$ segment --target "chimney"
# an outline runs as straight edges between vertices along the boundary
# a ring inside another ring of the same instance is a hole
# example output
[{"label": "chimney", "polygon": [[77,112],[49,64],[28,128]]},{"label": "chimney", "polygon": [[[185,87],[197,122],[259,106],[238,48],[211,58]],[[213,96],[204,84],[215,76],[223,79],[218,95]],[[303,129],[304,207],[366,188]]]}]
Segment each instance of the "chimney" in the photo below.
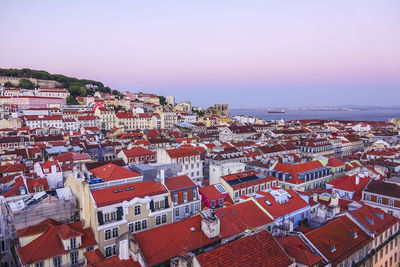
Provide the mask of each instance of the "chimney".
[{"label": "chimney", "polygon": [[126,239],[119,242],[119,259],[122,260],[128,260],[129,258],[129,246],[128,239]]},{"label": "chimney", "polygon": [[160,178],[161,184],[165,184],[165,171],[166,170],[162,169],[160,171]]},{"label": "chimney", "polygon": [[314,202],[318,202],[318,194],[317,193],[313,193],[312,198]]},{"label": "chimney", "polygon": [[204,210],[206,211],[201,211],[202,222],[201,223],[201,229],[205,235],[209,238],[213,238],[219,235],[220,233],[220,224],[219,220],[215,214],[213,210]]}]

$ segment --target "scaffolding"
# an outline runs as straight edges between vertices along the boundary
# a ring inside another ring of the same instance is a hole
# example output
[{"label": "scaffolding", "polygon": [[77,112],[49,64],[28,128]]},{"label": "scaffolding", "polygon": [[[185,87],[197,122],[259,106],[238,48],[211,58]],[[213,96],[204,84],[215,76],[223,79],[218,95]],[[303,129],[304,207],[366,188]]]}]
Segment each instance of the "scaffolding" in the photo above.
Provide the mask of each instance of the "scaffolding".
[{"label": "scaffolding", "polygon": [[47,219],[52,219],[61,223],[68,223],[79,220],[79,209],[76,201],[69,188],[63,188],[44,192],[40,192],[32,195],[28,195],[21,197],[9,199],[3,199],[1,207],[1,212],[4,229],[4,240],[8,245],[8,255],[7,259],[3,259],[3,265],[6,261],[11,267],[18,262],[15,257],[16,256],[13,244],[15,239],[17,238],[16,231],[29,226],[35,225]]}]

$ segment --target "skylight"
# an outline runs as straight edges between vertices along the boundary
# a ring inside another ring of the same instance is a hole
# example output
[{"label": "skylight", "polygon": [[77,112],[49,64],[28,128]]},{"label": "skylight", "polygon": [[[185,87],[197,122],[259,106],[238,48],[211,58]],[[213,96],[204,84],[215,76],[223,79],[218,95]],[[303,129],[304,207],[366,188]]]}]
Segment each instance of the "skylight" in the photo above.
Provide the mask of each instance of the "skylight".
[{"label": "skylight", "polygon": [[266,200],[265,203],[269,206],[271,206],[272,205],[270,201],[268,200]]},{"label": "skylight", "polygon": [[220,184],[215,184],[214,186],[219,192],[223,194],[227,193],[226,189]]}]

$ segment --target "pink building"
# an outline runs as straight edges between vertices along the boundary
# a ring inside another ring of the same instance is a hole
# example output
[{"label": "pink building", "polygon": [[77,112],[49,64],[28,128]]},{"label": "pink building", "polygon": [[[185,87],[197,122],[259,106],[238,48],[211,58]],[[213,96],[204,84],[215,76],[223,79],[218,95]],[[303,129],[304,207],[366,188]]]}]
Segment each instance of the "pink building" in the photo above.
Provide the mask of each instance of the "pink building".
[{"label": "pink building", "polygon": [[58,106],[65,105],[66,103],[65,99],[61,98],[48,97],[30,96],[18,96],[20,97],[15,97],[11,98],[11,104],[13,104],[17,105],[19,109],[41,108],[46,108]]}]

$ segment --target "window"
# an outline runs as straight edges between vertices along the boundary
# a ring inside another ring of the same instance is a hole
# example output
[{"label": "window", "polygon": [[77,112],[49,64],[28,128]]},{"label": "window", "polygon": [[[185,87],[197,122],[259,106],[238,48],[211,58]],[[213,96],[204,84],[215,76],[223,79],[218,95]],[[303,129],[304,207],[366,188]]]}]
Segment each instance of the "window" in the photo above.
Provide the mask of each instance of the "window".
[{"label": "window", "polygon": [[155,202],[155,210],[159,210],[160,208],[160,202],[156,201],[158,202]]},{"label": "window", "polygon": [[142,220],[142,227],[143,231],[145,229],[147,229],[147,220]]},{"label": "window", "polygon": [[78,262],[78,251],[73,251],[75,252],[71,252],[70,255],[70,259],[71,265],[77,264]]},{"label": "window", "polygon": [[200,209],[200,204],[199,203],[195,203],[195,212],[198,212]]},{"label": "window", "polygon": [[252,192],[252,188],[250,186],[248,189],[248,194],[251,194]]},{"label": "window", "polygon": [[173,195],[173,202],[176,203],[178,202],[178,196],[175,192]]},{"label": "window", "polygon": [[71,238],[70,241],[70,249],[75,249],[76,247],[76,238]]},{"label": "window", "polygon": [[185,214],[188,214],[189,212],[189,205],[186,205],[185,208]]},{"label": "window", "polygon": [[135,221],[135,231],[140,231],[141,229],[141,221],[137,221],[136,223]]},{"label": "window", "polygon": [[370,201],[371,200],[371,196],[368,194],[365,195],[367,201]]},{"label": "window", "polygon": [[94,247],[92,246],[88,246],[90,247],[87,247],[86,251],[93,251],[94,249]]},{"label": "window", "polygon": [[212,200],[211,203],[211,208],[214,208],[215,206],[215,200]]},{"label": "window", "polygon": [[118,228],[116,227],[112,229],[113,237],[115,237],[113,238],[118,237]]},{"label": "window", "polygon": [[389,201],[389,205],[392,206],[394,206],[394,200],[390,199]]},{"label": "window", "polygon": [[235,198],[239,197],[239,192],[237,191],[235,191]]},{"label": "window", "polygon": [[129,230],[132,234],[134,231],[134,227],[133,229],[134,225],[135,224],[131,223],[128,225],[129,229]]},{"label": "window", "polygon": [[382,202],[382,198],[380,197],[377,198],[377,203],[381,204]]},{"label": "window", "polygon": [[264,184],[261,185],[261,190],[264,190]]},{"label": "window", "polygon": [[175,209],[175,217],[179,217],[179,209],[177,209],[179,208]]},{"label": "window", "polygon": [[105,230],[105,240],[107,240],[111,239],[111,230],[109,229],[107,230]]},{"label": "window", "polygon": [[166,223],[166,214],[162,214],[164,215],[158,216],[156,218],[156,225],[158,225]]},{"label": "window", "polygon": [[110,214],[109,213],[105,213],[104,216],[104,220],[105,222],[109,222],[110,220]]},{"label": "window", "polygon": [[184,190],[183,195],[184,202],[187,202],[188,200],[188,193],[189,192],[185,191]]},{"label": "window", "polygon": [[106,257],[109,257],[116,254],[116,245],[113,245],[105,248],[106,253]]},{"label": "window", "polygon": [[196,200],[197,198],[197,189],[195,188],[192,189],[193,200]]},{"label": "window", "polygon": [[136,205],[134,208],[134,211],[135,215],[140,215],[141,213],[141,206],[140,205]]},{"label": "window", "polygon": [[39,262],[35,264],[35,267],[44,267],[44,262]]}]

